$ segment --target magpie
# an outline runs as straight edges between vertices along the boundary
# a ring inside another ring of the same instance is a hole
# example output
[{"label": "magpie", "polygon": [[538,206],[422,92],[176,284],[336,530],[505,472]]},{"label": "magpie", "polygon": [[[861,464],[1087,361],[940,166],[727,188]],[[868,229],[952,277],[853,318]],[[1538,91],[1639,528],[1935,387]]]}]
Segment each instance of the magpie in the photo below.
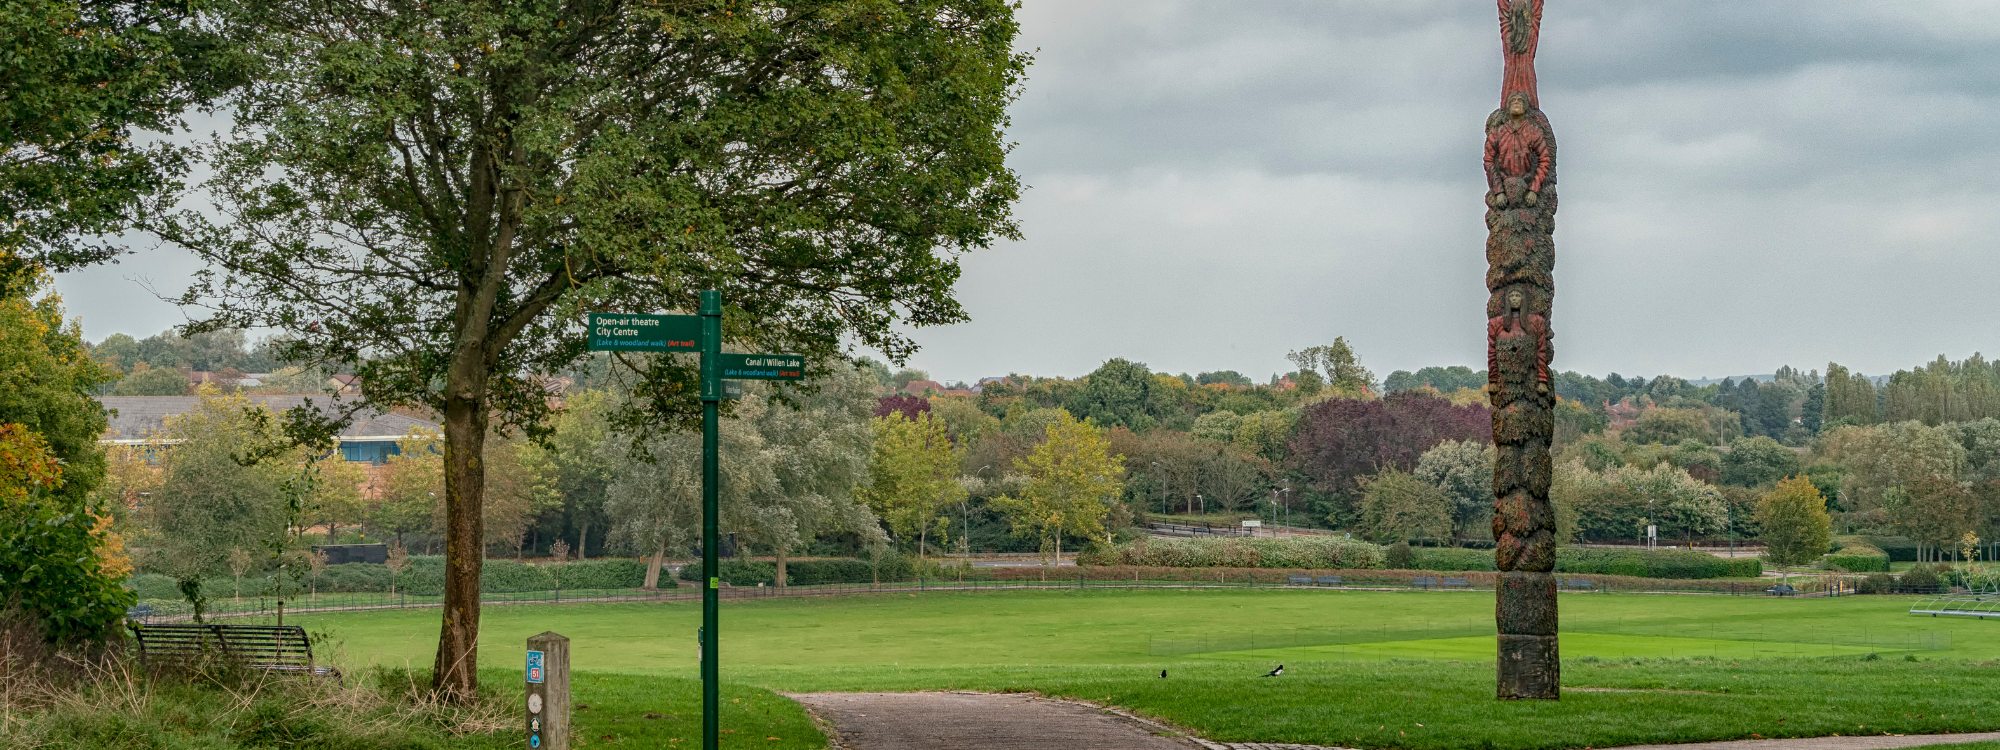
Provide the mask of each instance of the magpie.
[{"label": "magpie", "polygon": [[1167,670],[1163,669],[1160,674],[1160,678],[1167,678]]},{"label": "magpie", "polygon": [[1263,676],[1268,677],[1272,677],[1281,676],[1284,671],[1284,666],[1281,664]]}]

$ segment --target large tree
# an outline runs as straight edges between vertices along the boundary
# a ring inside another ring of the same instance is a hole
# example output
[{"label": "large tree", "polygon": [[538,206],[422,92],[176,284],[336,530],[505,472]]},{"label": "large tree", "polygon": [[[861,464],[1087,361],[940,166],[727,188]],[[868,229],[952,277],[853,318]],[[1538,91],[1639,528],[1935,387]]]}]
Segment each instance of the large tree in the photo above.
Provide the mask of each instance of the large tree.
[{"label": "large tree", "polygon": [[1788,576],[1790,567],[1815,561],[1828,550],[1831,538],[1830,519],[1825,510],[1825,499],[1811,482],[1803,477],[1794,477],[1779,482],[1758,504],[1755,517],[1761,529],[1760,537],[1766,544],[1765,561],[1781,567]]},{"label": "large tree", "polygon": [[[696,310],[699,289],[722,290],[727,338],[744,346],[824,357],[853,341],[901,358],[913,348],[896,326],[950,323],[966,318],[952,295],[960,254],[1017,234],[1009,214],[1019,186],[1004,164],[1006,112],[1028,59],[1014,51],[1014,7],[1001,0],[700,0],[648,4],[610,0],[490,0],[462,3],[222,0],[214,7],[256,66],[256,81],[234,99],[235,132],[212,153],[217,220],[187,212],[154,228],[210,262],[184,300],[214,310],[200,327],[276,326],[296,336],[280,349],[287,360],[353,367],[368,402],[429,408],[443,418],[448,572],[434,685],[468,697],[475,687],[483,441],[492,427],[541,431],[550,407],[536,376],[563,372],[584,353],[583,312]],[[627,413],[622,424],[691,427],[698,413],[694,366],[684,357],[625,358],[644,375],[635,391],[647,410]]]}]

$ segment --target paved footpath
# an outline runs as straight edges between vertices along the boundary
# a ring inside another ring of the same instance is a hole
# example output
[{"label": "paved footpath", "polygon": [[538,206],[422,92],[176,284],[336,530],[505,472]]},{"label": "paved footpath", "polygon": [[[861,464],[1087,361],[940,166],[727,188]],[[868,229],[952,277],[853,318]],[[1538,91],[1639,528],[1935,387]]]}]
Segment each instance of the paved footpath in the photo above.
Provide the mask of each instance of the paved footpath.
[{"label": "paved footpath", "polygon": [[[835,750],[1194,750],[1344,750],[1333,747],[1276,743],[1221,743],[1183,736],[1172,728],[1125,713],[1082,703],[1027,695],[956,691],[903,693],[821,693],[789,695],[834,729]],[[1614,750],[1889,750],[1930,745],[2000,740],[2000,732],[1960,734],[1834,737],[1729,741],[1685,744],[1630,746]]]}]

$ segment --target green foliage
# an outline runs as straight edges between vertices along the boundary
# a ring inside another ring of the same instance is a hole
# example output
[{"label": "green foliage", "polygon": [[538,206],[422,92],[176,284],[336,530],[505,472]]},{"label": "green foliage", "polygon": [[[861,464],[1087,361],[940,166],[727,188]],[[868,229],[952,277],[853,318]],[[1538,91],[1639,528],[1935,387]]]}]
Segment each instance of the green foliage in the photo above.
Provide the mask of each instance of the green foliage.
[{"label": "green foliage", "polygon": [[[646,564],[636,559],[607,558],[559,564],[533,564],[501,559],[488,559],[482,567],[481,591],[492,593],[543,591],[581,589],[637,589],[643,582]],[[317,590],[322,593],[389,593],[393,573],[385,564],[349,563],[325,567],[317,580]],[[436,596],[443,592],[443,558],[439,556],[411,556],[412,566],[395,579],[395,591],[418,596]],[[167,600],[183,598],[173,577],[147,573],[132,576],[127,583],[139,600]],[[211,601],[229,599],[234,595],[236,581],[232,576],[211,576],[198,580],[202,595]],[[245,577],[240,585],[243,597],[271,596],[280,582],[269,574]],[[673,581],[662,579],[662,587],[673,587]]]},{"label": "green foliage", "polygon": [[1046,427],[1044,441],[1023,458],[1015,460],[1015,469],[1027,478],[1027,485],[1019,492],[993,499],[992,505],[1007,516],[1017,535],[1039,538],[1060,557],[1062,537],[1070,534],[1101,544],[1110,543],[1110,529],[1125,525],[1117,522],[1105,525],[1113,513],[1127,512],[1120,500],[1125,472],[1123,456],[1113,454],[1103,430],[1090,423],[1073,419],[1066,411]]},{"label": "green foliage", "polygon": [[1920,593],[1934,591],[1942,584],[1943,578],[1936,566],[1919,564],[1912,567],[1898,576],[1898,585],[1907,590]]},{"label": "green foliage", "polygon": [[1422,368],[1414,373],[1398,370],[1384,378],[1383,388],[1386,393],[1428,387],[1443,393],[1450,393],[1463,389],[1480,389],[1488,383],[1486,371],[1475,371],[1463,364],[1446,367],[1431,366]]},{"label": "green foliage", "polygon": [[1798,474],[1801,467],[1801,459],[1797,452],[1768,437],[1759,436],[1734,440],[1729,451],[1723,455],[1721,477],[1724,483],[1747,487],[1754,487],[1774,483],[1780,479]]},{"label": "green foliage", "polygon": [[1320,569],[1379,569],[1385,566],[1383,547],[1361,541],[1329,536],[1306,536],[1287,538],[1151,539],[1109,547],[1094,548],[1077,557],[1080,565],[1136,565],[1166,567],[1226,567]]},{"label": "green foliage", "polygon": [[1482,536],[1480,526],[1489,525],[1494,501],[1492,487],[1495,450],[1490,444],[1474,440],[1458,441],[1446,440],[1421,455],[1413,472],[1416,478],[1439,489],[1448,500],[1457,534],[1461,536]]},{"label": "green foliage", "polygon": [[186,168],[185,152],[166,139],[134,139],[135,131],[177,131],[181,112],[235,83],[233,72],[214,66],[228,49],[193,21],[191,6],[182,3],[130,0],[81,2],[73,0],[11,0],[0,7],[0,39],[6,39],[4,72],[0,79],[0,189],[0,247],[53,270],[66,270],[110,258],[123,250],[121,243],[104,241],[170,201]]},{"label": "green foliage", "polygon": [[956,480],[962,451],[949,440],[945,423],[927,410],[911,421],[898,411],[873,420],[874,448],[867,485],[855,488],[854,495],[888,523],[893,533],[904,543],[924,544],[934,532],[940,541],[946,539],[945,506],[966,498],[966,489]]},{"label": "green foliage", "polygon": [[1884,572],[1875,572],[1864,576],[1857,584],[1856,589],[1859,594],[1887,594],[1891,592],[1895,584],[1895,578]]},{"label": "green foliage", "polygon": [[189,394],[190,386],[188,376],[176,369],[169,367],[152,367],[143,362],[136,364],[131,373],[118,380],[112,387],[111,396],[182,396]]},{"label": "green foliage", "polygon": [[1318,370],[1326,375],[1327,388],[1344,397],[1354,398],[1369,393],[1374,387],[1374,374],[1360,364],[1358,355],[1344,337],[1337,337],[1332,344],[1309,347],[1303,350],[1288,353],[1287,358],[1302,370]]},{"label": "green foliage", "polygon": [[[0,611],[17,608],[51,641],[67,644],[99,639],[115,628],[130,597],[116,582],[127,573],[107,565],[108,556],[123,557],[123,549],[108,549],[97,520],[115,511],[95,494],[105,477],[106,457],[96,441],[106,427],[105,413],[91,396],[111,375],[86,354],[77,324],[65,322],[58,297],[31,298],[46,282],[38,270],[7,267],[13,258],[0,256],[0,332]],[[10,17],[12,8],[0,11],[0,17]]]},{"label": "green foliage", "polygon": [[1360,526],[1376,541],[1442,540],[1451,538],[1452,522],[1452,506],[1444,491],[1405,472],[1389,469],[1363,481]]},{"label": "green foliage", "polygon": [[1871,572],[1887,572],[1890,568],[1890,560],[1886,553],[1870,548],[1851,547],[1823,556],[1824,564],[1838,567],[1846,571],[1862,573]]},{"label": "green foliage", "polygon": [[303,457],[296,452],[246,465],[240,459],[282,438],[264,408],[240,396],[221,396],[211,392],[204,395],[193,410],[168,418],[162,439],[178,441],[166,450],[160,464],[160,480],[142,514],[154,536],[155,555],[145,562],[148,568],[162,570],[185,580],[220,573],[232,550],[265,550],[267,543],[283,538],[289,526],[280,488],[294,473],[292,462]]},{"label": "green foliage", "polygon": [[1701,411],[1693,409],[1667,408],[1654,408],[1643,411],[1636,422],[1622,431],[1621,438],[1629,444],[1653,444],[1677,445],[1685,441],[1694,441],[1705,444],[1714,443],[1715,436]]},{"label": "green foliage", "polygon": [[1148,389],[1152,375],[1145,365],[1120,358],[1115,358],[1106,362],[1084,379],[1083,386],[1066,405],[1071,413],[1105,427],[1122,426],[1140,432],[1146,431],[1157,423],[1145,412],[1150,401]]},{"label": "green foliage", "polygon": [[1412,555],[1412,546],[1406,541],[1398,541],[1385,547],[1384,552],[1385,566],[1390,569],[1409,569],[1413,566]]},{"label": "green foliage", "polygon": [[1434,548],[1420,547],[1410,549],[1405,568],[1417,570],[1456,571],[1490,571],[1497,570],[1493,550],[1458,548]]},{"label": "green foliage", "polygon": [[1595,409],[1579,401],[1559,397],[1553,411],[1555,426],[1554,445],[1558,449],[1575,442],[1585,436],[1602,434],[1608,426],[1609,418],[1600,407]]},{"label": "green foliage", "polygon": [[1801,476],[1782,481],[1760,501],[1755,515],[1761,527],[1760,539],[1766,544],[1765,559],[1775,565],[1786,567],[1812,562],[1826,552],[1831,543],[1830,520],[1825,510],[1825,499],[1810,482]]},{"label": "green foliage", "polygon": [[1616,575],[1669,579],[1704,579],[1730,577],[1755,577],[1761,575],[1761,562],[1755,558],[1721,558],[1705,553],[1688,550],[1648,550],[1592,549],[1565,547],[1557,550],[1556,571],[1560,573]]},{"label": "green foliage", "polygon": [[[900,555],[885,555],[879,567],[873,561],[853,558],[792,560],[787,562],[787,585],[864,584],[878,581],[887,582],[905,581],[915,578],[915,559]],[[770,586],[775,580],[775,563],[752,560],[725,559],[720,562],[720,578],[732,586],[754,586],[760,583]],[[681,570],[680,577],[684,580],[699,581],[700,564],[690,564]]]}]

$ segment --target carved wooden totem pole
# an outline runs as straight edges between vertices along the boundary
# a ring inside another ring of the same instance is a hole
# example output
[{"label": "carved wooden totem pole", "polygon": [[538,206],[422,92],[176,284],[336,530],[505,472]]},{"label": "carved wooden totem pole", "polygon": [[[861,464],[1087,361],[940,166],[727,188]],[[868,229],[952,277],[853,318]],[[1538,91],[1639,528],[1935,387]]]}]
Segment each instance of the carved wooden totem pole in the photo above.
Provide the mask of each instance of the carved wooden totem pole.
[{"label": "carved wooden totem pole", "polygon": [[1487,180],[1489,388],[1497,459],[1494,472],[1496,564],[1501,574],[1497,589],[1498,697],[1502,699],[1559,699],[1554,515],[1550,500],[1553,396],[1550,381],[1554,248],[1552,238],[1557,203],[1554,134],[1539,106],[1533,65],[1544,0],[1498,0],[1505,63],[1501,108],[1487,118],[1484,163]]}]

